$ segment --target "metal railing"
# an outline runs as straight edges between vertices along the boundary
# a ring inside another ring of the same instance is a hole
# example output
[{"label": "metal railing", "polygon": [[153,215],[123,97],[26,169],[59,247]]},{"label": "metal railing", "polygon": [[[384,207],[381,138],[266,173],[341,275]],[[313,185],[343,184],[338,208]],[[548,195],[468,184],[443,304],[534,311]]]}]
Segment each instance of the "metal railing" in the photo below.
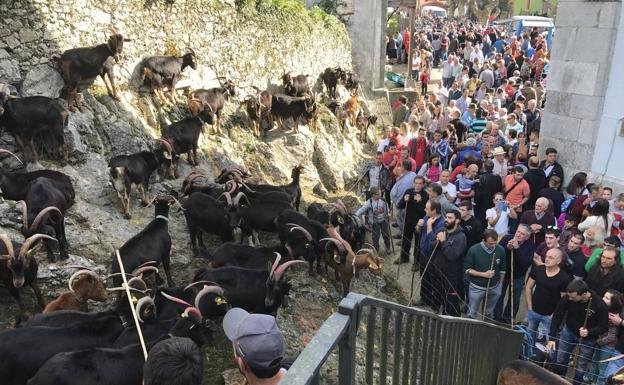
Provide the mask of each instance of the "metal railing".
[{"label": "metal railing", "polygon": [[338,346],[338,380],[333,379],[331,370],[327,376],[328,382],[343,385],[366,384],[393,385],[438,385],[465,384],[486,385],[495,384],[498,371],[503,365],[519,356],[523,335],[517,331],[476,320],[443,316],[351,292],[339,305],[338,311],[328,318],[288,371],[281,384],[296,385],[320,384],[320,372],[332,357],[332,353]]}]

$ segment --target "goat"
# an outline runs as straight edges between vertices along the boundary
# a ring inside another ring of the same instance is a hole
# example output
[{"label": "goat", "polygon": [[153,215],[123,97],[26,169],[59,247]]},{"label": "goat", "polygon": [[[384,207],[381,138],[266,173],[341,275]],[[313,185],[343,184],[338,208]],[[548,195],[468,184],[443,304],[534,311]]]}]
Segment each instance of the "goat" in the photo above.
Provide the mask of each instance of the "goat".
[{"label": "goat", "polygon": [[260,101],[260,95],[252,95],[250,94],[245,97],[241,103],[241,106],[244,106],[252,127],[252,131],[254,135],[258,138],[265,135],[261,131],[262,119],[263,115],[266,115],[266,110],[263,106]]},{"label": "goat", "polygon": [[133,184],[137,186],[141,195],[141,200],[145,206],[149,203],[148,192],[149,194],[149,181],[152,173],[162,165],[168,168],[171,164],[171,158],[165,156],[165,151],[161,148],[154,151],[144,151],[129,155],[119,155],[110,159],[108,164],[110,180],[121,202],[124,215],[126,219],[131,219],[130,208],[130,197],[131,189]]},{"label": "goat", "polygon": [[199,192],[192,193],[187,200],[183,203],[184,213],[189,231],[192,247],[195,255],[199,255],[199,250],[197,246],[198,239],[200,247],[205,250],[205,246],[203,241],[202,232],[219,235],[224,243],[233,240],[240,242],[242,233],[240,218],[238,212],[238,205],[233,205],[231,195],[227,191],[222,194],[227,201],[227,205],[223,205],[216,199],[209,195]]},{"label": "goat", "polygon": [[268,262],[272,264],[274,262],[277,255],[288,255],[291,260],[292,254],[287,249],[281,246],[256,247],[240,244],[228,242],[218,247],[212,255],[208,256],[208,259],[211,263],[212,268],[217,268],[227,266],[235,266],[254,269],[262,269],[266,267]]},{"label": "goat", "polygon": [[336,99],[336,88],[339,82],[344,79],[345,71],[339,67],[332,68],[328,67],[320,76],[326,88],[329,95],[332,99]]},{"label": "goat", "polygon": [[258,231],[275,232],[277,231],[276,218],[284,211],[292,208],[290,202],[284,201],[257,201],[248,206],[239,207],[239,215],[241,219],[243,236],[248,236],[251,244],[253,244],[252,237],[255,238],[256,244],[259,244],[257,233]]},{"label": "goat", "polygon": [[346,133],[346,122],[348,118],[348,115],[343,105],[334,100],[332,100],[328,106],[327,106],[336,118],[338,122],[338,126],[340,127],[342,133]]},{"label": "goat", "polygon": [[223,184],[230,180],[235,179],[240,179],[241,182],[251,177],[251,175],[242,169],[237,167],[229,168],[222,169],[220,174],[215,178],[215,183]]},{"label": "goat", "polygon": [[357,95],[354,94],[345,102],[344,109],[348,117],[351,127],[356,127],[356,118],[358,114],[359,106],[359,101]]},{"label": "goat", "polygon": [[308,75],[299,75],[293,76],[290,71],[282,74],[282,79],[286,95],[291,96],[302,96],[309,93],[310,89],[308,79]]},{"label": "goat", "polygon": [[[109,38],[107,43],[91,47],[76,48],[64,51],[60,56],[52,58],[56,63],[64,79],[67,90],[67,99],[69,107],[72,112],[77,108],[82,109],[77,93],[81,83],[88,82],[92,82],[97,76],[101,76],[107,89],[108,94],[115,100],[120,100],[115,84],[114,73],[114,65],[118,60],[123,49],[124,37],[113,29],[111,29],[112,34]],[[131,40],[125,39],[126,43]]]},{"label": "goat", "polygon": [[361,113],[356,117],[356,126],[358,130],[359,134],[359,139],[361,143],[366,143],[367,137],[368,128],[372,125],[374,126],[376,124],[378,117],[373,114],[366,116]]},{"label": "goat", "polygon": [[235,85],[232,81],[226,80],[222,82],[223,77],[218,77],[221,87],[206,89],[201,89],[193,91],[189,94],[188,105],[192,115],[195,116],[204,110],[209,108],[216,117],[214,124],[216,133],[222,133],[221,128],[221,114],[226,101],[231,97],[235,97],[236,93]]},{"label": "goat", "polygon": [[190,52],[179,57],[173,56],[151,56],[143,59],[140,69],[142,83],[148,83],[151,92],[160,97],[162,101],[166,100],[162,90],[167,87],[171,94],[171,100],[174,104],[179,102],[176,92],[175,86],[179,79],[181,73],[185,68],[190,67],[195,70],[197,68],[196,53],[191,49],[189,49]]},{"label": "goat", "polygon": [[496,385],[570,385],[570,383],[559,376],[529,361],[519,360],[514,360],[504,365],[498,373]]},{"label": "goat", "polygon": [[325,210],[321,204],[314,202],[309,205],[307,211],[307,216],[309,219],[317,221],[324,225],[329,224],[329,212]]},{"label": "goat", "polygon": [[289,250],[289,254],[296,258],[300,257],[309,262],[309,274],[314,275],[313,267],[315,260],[317,264],[317,272],[320,273],[321,269],[321,255],[323,254],[325,243],[319,241],[329,236],[323,224],[309,219],[303,215],[293,210],[289,209],[282,212],[276,219],[280,243]]},{"label": "goat", "polygon": [[[64,217],[66,211],[70,206],[73,201],[67,191],[60,190],[52,180],[44,177],[39,177],[30,183],[25,199],[18,202],[22,205],[22,216],[23,224],[20,230],[25,237],[29,237],[35,234],[40,233],[54,236],[58,242],[59,251],[61,259],[68,259],[68,249],[69,245],[66,239]],[[46,239],[44,242],[47,252],[48,261],[55,261],[51,240]]]},{"label": "goat", "polygon": [[87,304],[87,300],[91,299],[102,303],[108,299],[108,294],[105,288],[103,279],[96,274],[93,270],[83,268],[72,275],[68,282],[69,292],[63,292],[54,300],[49,303],[42,312],[45,314],[61,310],[77,310],[88,311]]},{"label": "goat", "polygon": [[211,283],[201,281],[192,283],[183,287],[168,288],[162,287],[154,289],[154,297],[159,319],[174,319],[185,311],[186,308],[192,304],[208,319],[214,320],[223,317],[229,308],[229,307],[222,288]]},{"label": "goat", "polygon": [[367,269],[373,274],[377,275],[381,274],[381,260],[376,254],[374,250],[368,249],[361,249],[354,253],[349,243],[342,239],[333,226],[329,225],[326,229],[330,237],[322,240],[327,240],[326,249],[333,243],[333,253],[328,254],[325,259],[325,267],[330,266],[334,271],[336,278],[340,280],[343,288],[343,296],[348,295],[351,281],[354,275],[361,270]]},{"label": "goat", "polygon": [[294,125],[294,131],[298,133],[299,127],[299,118],[303,117],[309,121],[312,121],[312,130],[314,131],[316,126],[315,122],[318,109],[317,106],[316,95],[308,93],[303,96],[290,96],[282,94],[268,95],[270,97],[266,104],[269,111],[268,115],[269,125],[269,129],[273,127],[273,123],[276,118],[278,125],[281,129],[286,129],[283,121],[292,117]]},{"label": "goat", "polygon": [[357,95],[357,93],[359,86],[359,81],[357,77],[357,75],[352,72],[348,71],[346,71],[344,75],[344,79],[345,87],[350,93],[352,95]]},{"label": "goat", "polygon": [[0,91],[0,128],[4,128],[14,137],[24,154],[25,162],[36,161],[38,156],[33,143],[35,137],[43,136],[52,143],[52,148],[56,149],[60,158],[64,163],[68,163],[68,148],[64,140],[64,131],[67,127],[69,112],[63,108],[57,100],[42,96],[32,96],[14,99]]},{"label": "goat", "polygon": [[[168,215],[170,206],[178,201],[172,195],[165,193],[159,193],[152,199],[155,208],[154,213],[154,219],[140,232],[128,240],[118,249],[126,272],[130,272],[147,263],[152,263],[157,266],[162,263],[165,273],[168,285],[173,286],[170,269],[170,261],[171,239],[168,227],[169,220]],[[113,273],[118,273],[120,269],[116,258],[114,254],[112,268]],[[122,281],[118,278],[114,278],[115,285],[119,286]]]},{"label": "goat", "polygon": [[0,280],[7,289],[12,297],[17,301],[19,309],[19,313],[16,319],[16,325],[26,318],[26,313],[25,308],[20,296],[20,289],[25,285],[31,287],[34,293],[38,303],[41,308],[45,308],[46,304],[37,282],[38,265],[36,259],[32,256],[36,251],[36,243],[39,239],[48,238],[54,240],[54,238],[41,234],[35,235],[27,239],[21,244],[11,241],[6,234],[0,234]]},{"label": "goat", "polygon": [[281,185],[277,186],[265,184],[244,184],[245,193],[257,193],[275,191],[279,191],[287,193],[291,198],[292,205],[298,210],[300,205],[301,197],[300,178],[301,174],[304,169],[304,165],[298,165],[292,168],[291,175],[292,181],[286,185]]}]

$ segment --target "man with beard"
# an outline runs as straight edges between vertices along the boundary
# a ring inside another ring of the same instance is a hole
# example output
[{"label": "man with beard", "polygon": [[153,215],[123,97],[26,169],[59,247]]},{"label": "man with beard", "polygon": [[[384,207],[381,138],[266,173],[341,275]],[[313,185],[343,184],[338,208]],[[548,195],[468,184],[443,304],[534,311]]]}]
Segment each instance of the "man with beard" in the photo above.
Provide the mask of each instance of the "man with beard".
[{"label": "man with beard", "polygon": [[466,236],[467,242],[467,247],[470,247],[480,242],[483,229],[481,224],[472,214],[473,205],[470,200],[464,200],[459,203],[458,207],[461,217],[461,221],[460,225],[462,230]]},{"label": "man with beard", "polygon": [[427,253],[433,253],[431,271],[434,290],[434,302],[432,308],[437,311],[443,306],[442,310],[443,314],[459,317],[461,315],[459,303],[460,296],[463,290],[462,258],[466,248],[466,236],[461,230],[460,224],[461,220],[460,214],[456,209],[446,213],[444,221],[444,227],[437,232],[435,237],[430,240],[427,249]]},{"label": "man with beard", "polygon": [[[414,271],[420,268],[421,274],[421,284],[420,293],[421,299],[416,305],[421,306],[425,305],[433,308],[435,304],[431,268],[426,268],[431,256],[431,250],[428,245],[435,244],[437,232],[444,228],[444,218],[441,214],[441,207],[440,203],[430,199],[425,206],[425,210],[426,214],[425,218],[419,220],[417,226],[417,231],[420,235],[420,240],[418,260],[418,265],[416,265],[416,260],[412,269]],[[441,303],[438,299],[438,305]]]},{"label": "man with beard", "polygon": [[[511,323],[511,299],[513,294],[513,319],[515,320],[519,307],[521,295],[524,287],[526,273],[531,266],[535,250],[535,246],[530,238],[531,230],[527,225],[521,224],[514,234],[509,234],[503,237],[498,243],[505,248],[507,269],[501,292],[502,294],[499,299],[494,312],[495,319],[500,322],[508,324]],[[508,295],[507,290],[510,284],[510,279],[514,279]],[[503,311],[505,299],[507,297],[507,303]],[[513,265],[513,278],[511,272]]]}]

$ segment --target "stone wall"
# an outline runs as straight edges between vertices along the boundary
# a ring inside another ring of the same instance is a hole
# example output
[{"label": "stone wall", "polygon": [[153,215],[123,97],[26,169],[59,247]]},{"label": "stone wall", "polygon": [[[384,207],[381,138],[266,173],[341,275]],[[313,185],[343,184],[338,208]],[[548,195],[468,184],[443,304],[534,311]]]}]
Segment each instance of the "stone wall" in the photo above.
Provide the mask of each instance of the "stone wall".
[{"label": "stone wall", "polygon": [[[600,170],[596,168],[595,158],[609,153],[614,144],[616,129],[615,124],[605,126],[601,123],[605,110],[609,87],[622,87],[612,75],[616,71],[612,63],[622,64],[613,58],[617,49],[618,31],[621,45],[624,32],[620,27],[621,2],[595,2],[562,0],[558,4],[555,35],[553,43],[547,89],[547,103],[542,125],[541,150],[551,146],[559,149],[560,160],[566,170],[566,179],[572,176],[575,172],[582,171],[605,177],[606,167]],[[620,100],[620,112],[624,113]],[[601,132],[606,135],[599,140]]]},{"label": "stone wall", "polygon": [[243,88],[250,89],[251,84],[261,87],[277,82],[285,69],[317,76],[327,67],[339,65],[346,68],[351,66],[350,43],[344,25],[332,17],[318,13],[311,14],[284,1],[281,9],[268,0],[253,0],[236,2],[244,5],[235,6],[233,0],[190,0],[169,2],[160,0],[17,0],[0,2],[0,83],[20,84],[30,70],[40,65],[48,65],[51,56],[70,48],[106,43],[111,25],[132,41],[124,45],[123,60],[116,73],[126,82],[142,57],[178,51],[182,53],[188,48],[193,48],[199,57],[198,71],[187,70],[186,74],[195,88],[213,85],[215,74],[229,77]]}]

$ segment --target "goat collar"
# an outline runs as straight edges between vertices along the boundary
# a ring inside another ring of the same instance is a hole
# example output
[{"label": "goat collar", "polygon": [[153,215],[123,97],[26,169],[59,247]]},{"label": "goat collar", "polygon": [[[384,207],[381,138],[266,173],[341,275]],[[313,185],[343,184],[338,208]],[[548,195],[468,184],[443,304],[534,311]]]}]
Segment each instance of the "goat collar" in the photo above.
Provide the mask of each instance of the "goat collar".
[{"label": "goat collar", "polygon": [[169,222],[169,218],[165,216],[161,215],[157,215],[155,219],[161,219],[167,222]]}]

